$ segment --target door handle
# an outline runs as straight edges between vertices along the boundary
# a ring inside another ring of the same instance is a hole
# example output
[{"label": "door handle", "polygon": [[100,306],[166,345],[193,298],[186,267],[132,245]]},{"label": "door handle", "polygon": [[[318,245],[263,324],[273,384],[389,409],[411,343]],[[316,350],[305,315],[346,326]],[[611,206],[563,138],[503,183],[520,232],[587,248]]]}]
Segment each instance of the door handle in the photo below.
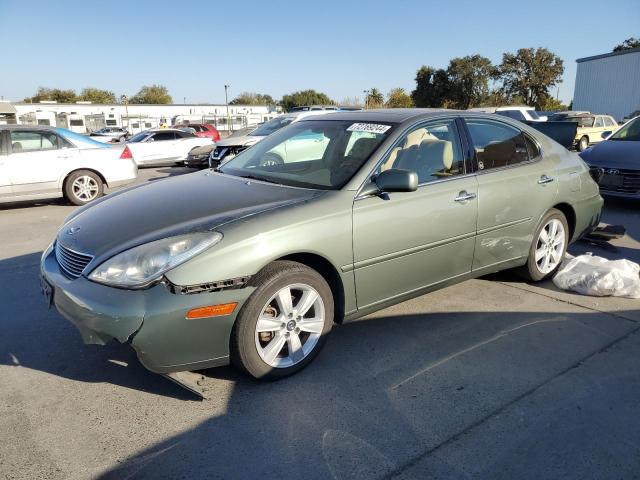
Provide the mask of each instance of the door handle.
[{"label": "door handle", "polygon": [[546,176],[548,175],[543,174],[537,182],[539,184],[546,184],[554,181],[554,178],[552,177]]},{"label": "door handle", "polygon": [[476,194],[472,193],[468,193],[467,191],[463,190],[463,191],[459,192],[458,196],[455,197],[454,201],[459,202],[463,202],[474,199],[476,198]]}]

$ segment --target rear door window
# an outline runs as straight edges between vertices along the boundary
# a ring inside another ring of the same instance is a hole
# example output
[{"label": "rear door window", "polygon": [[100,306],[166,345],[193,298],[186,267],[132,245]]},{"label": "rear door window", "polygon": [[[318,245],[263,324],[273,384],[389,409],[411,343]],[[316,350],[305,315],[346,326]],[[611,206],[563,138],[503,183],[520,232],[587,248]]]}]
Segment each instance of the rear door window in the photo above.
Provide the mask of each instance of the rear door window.
[{"label": "rear door window", "polygon": [[483,171],[512,166],[525,162],[529,160],[529,149],[524,134],[518,129],[500,122],[478,119],[465,119],[470,134],[475,153],[478,169]]},{"label": "rear door window", "polygon": [[597,116],[594,125],[595,128],[603,128],[604,126],[603,117]]},{"label": "rear door window", "polygon": [[10,141],[13,153],[17,153],[35,151],[53,150],[58,148],[58,137],[53,132],[41,131],[43,132],[33,131],[12,131],[10,134]]}]

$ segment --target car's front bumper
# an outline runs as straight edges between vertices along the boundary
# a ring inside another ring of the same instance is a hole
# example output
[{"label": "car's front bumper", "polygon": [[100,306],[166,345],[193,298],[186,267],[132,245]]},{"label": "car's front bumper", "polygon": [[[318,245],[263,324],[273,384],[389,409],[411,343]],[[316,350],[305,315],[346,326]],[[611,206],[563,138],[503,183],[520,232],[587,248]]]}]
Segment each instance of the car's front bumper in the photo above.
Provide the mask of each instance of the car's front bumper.
[{"label": "car's front bumper", "polygon": [[[52,302],[56,309],[78,329],[85,343],[102,345],[114,338],[123,343],[130,342],[143,366],[156,373],[165,373],[194,370],[227,364],[229,360],[229,339],[236,316],[254,288],[250,287],[184,295],[172,293],[163,283],[144,290],[130,290],[113,288],[90,281],[83,277],[71,280],[61,272],[52,249],[43,254],[41,265],[41,275],[52,290]],[[186,313],[194,307],[238,302],[233,314],[186,321]]]}]

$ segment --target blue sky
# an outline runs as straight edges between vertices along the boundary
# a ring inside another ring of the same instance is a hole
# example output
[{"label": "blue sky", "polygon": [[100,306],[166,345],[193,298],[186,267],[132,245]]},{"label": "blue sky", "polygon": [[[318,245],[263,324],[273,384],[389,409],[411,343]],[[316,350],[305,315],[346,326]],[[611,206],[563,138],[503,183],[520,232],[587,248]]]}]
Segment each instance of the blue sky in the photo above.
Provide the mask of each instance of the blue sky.
[{"label": "blue sky", "polygon": [[560,98],[568,102],[572,98],[577,58],[603,53],[630,36],[640,37],[640,0],[625,0],[609,3],[601,1],[442,1],[412,0],[376,1],[237,1],[226,2],[160,1],[20,1],[0,0],[0,40],[3,68],[0,78],[0,96],[17,101],[34,93],[38,86],[80,89],[88,85],[132,95],[144,84],[160,83],[167,86],[175,101],[224,103],[224,84],[231,84],[230,98],[243,91],[265,92],[276,98],[295,90],[312,88],[325,92],[339,102],[346,97],[363,96],[362,91],[375,86],[385,93],[395,86],[413,90],[416,70],[424,64],[445,68],[450,58],[478,53],[499,64],[503,52],[525,47],[546,47],[565,60],[564,81],[560,88]]}]

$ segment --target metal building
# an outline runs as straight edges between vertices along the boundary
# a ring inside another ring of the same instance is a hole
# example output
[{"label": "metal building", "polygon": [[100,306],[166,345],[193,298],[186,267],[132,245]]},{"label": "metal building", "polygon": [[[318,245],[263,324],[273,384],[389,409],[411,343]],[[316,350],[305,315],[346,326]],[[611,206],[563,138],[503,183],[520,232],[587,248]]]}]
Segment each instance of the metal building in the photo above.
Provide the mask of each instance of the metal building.
[{"label": "metal building", "polygon": [[577,59],[577,70],[573,103],[573,110],[583,110],[595,113],[611,115],[619,121],[633,112],[640,109],[640,48],[638,48]]}]

